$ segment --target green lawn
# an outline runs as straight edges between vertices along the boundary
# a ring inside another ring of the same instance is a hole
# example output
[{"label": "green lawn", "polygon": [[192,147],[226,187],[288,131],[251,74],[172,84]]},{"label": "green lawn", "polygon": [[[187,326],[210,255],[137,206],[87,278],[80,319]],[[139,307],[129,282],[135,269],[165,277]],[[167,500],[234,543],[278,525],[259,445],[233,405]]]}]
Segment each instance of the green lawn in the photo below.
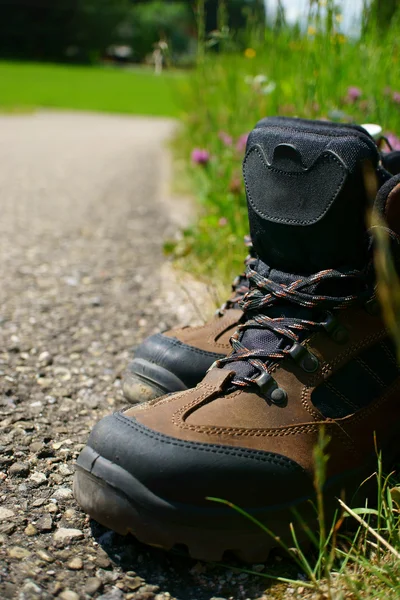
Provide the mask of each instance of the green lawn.
[{"label": "green lawn", "polygon": [[128,69],[108,67],[84,67],[47,64],[8,62],[0,62],[0,110],[28,110],[42,107],[99,111],[144,115],[165,116],[175,117],[179,115],[178,92],[179,83],[186,78],[184,74],[173,72],[155,76],[150,69]]}]

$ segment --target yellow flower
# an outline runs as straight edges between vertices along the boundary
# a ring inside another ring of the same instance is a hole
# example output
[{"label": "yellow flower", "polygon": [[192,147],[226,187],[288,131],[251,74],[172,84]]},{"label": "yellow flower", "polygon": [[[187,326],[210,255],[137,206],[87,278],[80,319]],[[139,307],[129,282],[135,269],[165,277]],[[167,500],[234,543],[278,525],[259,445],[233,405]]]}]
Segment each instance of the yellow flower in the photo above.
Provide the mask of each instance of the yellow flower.
[{"label": "yellow flower", "polygon": [[244,52],[244,56],[249,59],[251,59],[255,57],[256,55],[256,51],[252,48],[247,48]]},{"label": "yellow flower", "polygon": [[316,29],[315,27],[310,25],[307,30],[307,34],[311,36],[314,36],[316,33]]},{"label": "yellow flower", "polygon": [[338,34],[337,37],[338,41],[340,44],[344,44],[345,43],[347,39],[345,35],[343,34]]},{"label": "yellow flower", "polygon": [[341,23],[343,20],[343,16],[341,14],[337,14],[335,18],[337,22],[337,23]]}]

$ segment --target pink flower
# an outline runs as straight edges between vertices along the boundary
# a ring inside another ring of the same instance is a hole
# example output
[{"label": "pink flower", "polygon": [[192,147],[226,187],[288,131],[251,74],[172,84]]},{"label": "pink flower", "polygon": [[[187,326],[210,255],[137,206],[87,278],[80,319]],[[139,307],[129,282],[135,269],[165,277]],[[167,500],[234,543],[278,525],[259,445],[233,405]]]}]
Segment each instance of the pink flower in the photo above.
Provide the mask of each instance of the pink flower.
[{"label": "pink flower", "polygon": [[354,102],[358,100],[362,95],[362,90],[359,88],[354,86],[350,86],[347,91],[347,98],[350,102]]},{"label": "pink flower", "polygon": [[221,226],[222,227],[227,225],[228,221],[225,217],[221,217],[218,222],[219,226]]},{"label": "pink flower", "polygon": [[246,147],[247,141],[249,134],[250,133],[244,133],[246,134],[242,134],[238,139],[236,143],[236,148],[238,152],[244,152]]},{"label": "pink flower", "polygon": [[223,131],[220,131],[218,134],[219,139],[222,141],[225,146],[231,146],[233,142],[233,138],[227,133]]},{"label": "pink flower", "polygon": [[398,104],[400,104],[400,92],[394,91],[392,95],[392,100]]},{"label": "pink flower", "polygon": [[393,150],[400,150],[400,140],[394,133],[390,132],[389,131],[386,135],[386,137],[390,145]]},{"label": "pink flower", "polygon": [[194,164],[202,165],[206,165],[208,163],[210,159],[210,155],[208,151],[204,149],[196,148],[192,151],[191,155],[191,159]]}]

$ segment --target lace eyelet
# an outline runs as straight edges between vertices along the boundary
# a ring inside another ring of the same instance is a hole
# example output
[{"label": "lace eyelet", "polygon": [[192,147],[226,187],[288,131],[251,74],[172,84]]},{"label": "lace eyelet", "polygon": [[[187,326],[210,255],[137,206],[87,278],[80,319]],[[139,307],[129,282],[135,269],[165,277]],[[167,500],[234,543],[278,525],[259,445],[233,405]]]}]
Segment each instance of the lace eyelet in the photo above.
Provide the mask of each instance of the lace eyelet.
[{"label": "lace eyelet", "polygon": [[306,372],[311,373],[317,371],[319,367],[319,361],[317,357],[313,354],[305,347],[301,344],[295,342],[291,348],[290,347],[289,353],[295,362]]},{"label": "lace eyelet", "polygon": [[280,388],[272,376],[266,372],[262,372],[257,378],[253,380],[257,385],[260,389],[261,393],[267,397],[273,404],[280,406],[285,406],[287,402],[287,394],[284,389]]},{"label": "lace eyelet", "polygon": [[327,319],[323,325],[325,330],[330,337],[337,343],[342,344],[347,342],[349,338],[349,334],[346,328],[340,324],[336,318],[329,312]]}]

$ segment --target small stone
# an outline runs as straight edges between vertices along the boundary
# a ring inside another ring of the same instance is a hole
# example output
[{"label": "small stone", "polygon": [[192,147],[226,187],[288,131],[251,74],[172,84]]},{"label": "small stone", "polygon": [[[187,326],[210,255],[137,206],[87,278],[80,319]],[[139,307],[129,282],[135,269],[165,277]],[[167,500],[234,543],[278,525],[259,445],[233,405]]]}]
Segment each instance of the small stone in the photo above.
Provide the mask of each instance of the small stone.
[{"label": "small stone", "polygon": [[41,442],[34,442],[30,444],[30,451],[33,453],[41,452],[39,451],[42,450],[43,446],[43,443]]},{"label": "small stone", "polygon": [[32,581],[27,581],[22,588],[22,593],[19,597],[25,600],[39,600],[42,596],[42,588]]},{"label": "small stone", "polygon": [[114,587],[107,593],[98,597],[98,600],[123,600],[124,596],[122,592],[122,591],[115,587]]},{"label": "small stone", "polygon": [[14,532],[16,528],[16,525],[17,524],[8,522],[9,523],[4,523],[0,525],[0,534],[3,534],[10,535]]},{"label": "small stone", "polygon": [[52,497],[58,500],[65,500],[70,499],[73,497],[73,493],[71,489],[66,487],[60,487],[53,493]]},{"label": "small stone", "polygon": [[63,590],[58,596],[61,600],[79,600],[79,595],[75,592],[71,590],[67,589]]},{"label": "small stone", "polygon": [[107,569],[111,567],[111,562],[107,556],[105,555],[98,554],[95,559],[95,562],[96,566],[101,567],[99,568]]},{"label": "small stone", "polygon": [[32,536],[36,535],[38,531],[37,530],[35,526],[31,523],[29,523],[25,529],[24,531],[25,535],[30,536]]},{"label": "small stone", "polygon": [[73,470],[66,464],[64,463],[59,466],[59,470],[60,474],[66,476],[71,475],[73,474]]},{"label": "small stone", "polygon": [[87,579],[87,580],[84,587],[84,592],[90,596],[94,595],[94,594],[102,589],[103,585],[102,581],[99,579],[95,577],[91,577]]},{"label": "small stone", "polygon": [[51,502],[44,507],[47,512],[53,514],[59,513],[58,512],[58,508],[57,503],[53,502]]},{"label": "small stone", "polygon": [[43,484],[47,481],[47,478],[45,474],[41,472],[37,472],[35,471],[30,475],[29,480],[36,484],[36,486],[39,486]]},{"label": "small stone", "polygon": [[54,557],[44,550],[40,549],[36,551],[36,553],[40,559],[44,560],[46,562],[50,563],[54,561]]},{"label": "small stone", "polygon": [[135,590],[142,586],[144,582],[142,578],[138,577],[126,577],[125,581],[124,582],[126,586],[129,590]]},{"label": "small stone", "polygon": [[52,518],[50,514],[48,514],[43,516],[36,522],[36,526],[38,530],[42,532],[46,532],[51,531],[53,527],[53,523]]},{"label": "small stone", "polygon": [[67,565],[69,569],[74,570],[81,570],[83,567],[83,563],[80,557],[74,557],[69,561]]},{"label": "small stone", "polygon": [[40,363],[46,366],[52,364],[53,360],[53,358],[49,352],[45,351],[44,351],[39,355],[38,359],[39,363]]},{"label": "small stone", "polygon": [[15,513],[11,510],[3,507],[0,507],[0,521],[3,521],[9,519],[13,517]]},{"label": "small stone", "polygon": [[26,463],[21,462],[17,462],[12,464],[8,470],[8,474],[11,476],[18,477],[25,477],[29,474],[30,468],[30,466]]},{"label": "small stone", "polygon": [[76,540],[81,539],[85,536],[82,531],[78,529],[68,528],[64,528],[60,527],[62,528],[57,529],[54,535],[54,540],[67,543],[71,540],[76,539]]},{"label": "small stone", "polygon": [[27,557],[31,555],[30,551],[24,548],[16,546],[13,546],[8,549],[8,553],[11,558],[22,559]]}]

